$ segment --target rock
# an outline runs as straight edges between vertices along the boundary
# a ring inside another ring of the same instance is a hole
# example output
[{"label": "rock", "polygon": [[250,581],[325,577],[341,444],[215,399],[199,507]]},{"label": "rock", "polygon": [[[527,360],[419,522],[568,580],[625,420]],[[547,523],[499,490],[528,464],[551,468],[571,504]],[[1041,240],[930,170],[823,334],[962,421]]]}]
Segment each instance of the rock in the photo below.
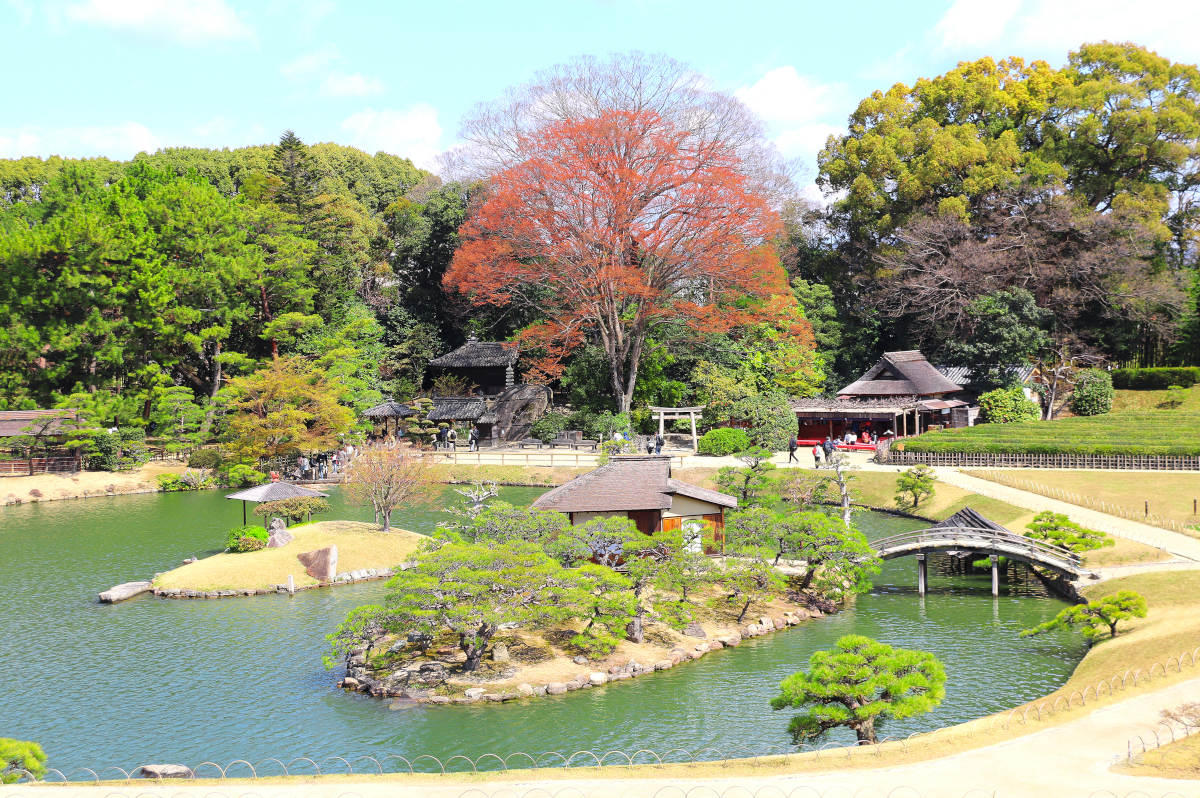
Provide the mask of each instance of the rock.
[{"label": "rock", "polygon": [[646,669],[641,664],[635,661],[630,661],[626,667],[625,671],[632,674],[636,674]]},{"label": "rock", "polygon": [[275,517],[273,517],[270,522],[268,529],[269,535],[267,544],[267,548],[277,548],[282,547],[291,542],[294,538],[293,534],[288,530],[283,519]]},{"label": "rock", "polygon": [[516,686],[517,692],[523,696],[532,696],[534,693],[534,689],[529,683],[522,683]]},{"label": "rock", "polygon": [[507,694],[503,693],[486,693],[483,697],[484,700],[491,702],[501,702],[505,700]]},{"label": "rock", "polygon": [[582,655],[577,655],[571,659],[573,663],[579,665],[585,665],[588,661],[586,657]]},{"label": "rock", "polygon": [[606,684],[608,681],[608,674],[598,671],[596,672],[592,672],[589,676],[589,682],[595,686],[600,686]]},{"label": "rock", "polygon": [[487,691],[483,688],[469,688],[464,691],[464,697],[470,700],[478,700],[484,696]]},{"label": "rock", "polygon": [[443,683],[448,679],[450,674],[445,665],[439,662],[428,662],[422,664],[412,675],[413,681],[425,686],[435,686]]},{"label": "rock", "polygon": [[630,673],[621,672],[621,673],[612,674],[610,677],[610,681],[628,680],[635,677]]},{"label": "rock", "polygon": [[115,603],[123,601],[151,590],[153,586],[150,581],[137,581],[119,584],[99,594],[99,601],[103,603]]},{"label": "rock", "polygon": [[710,649],[709,643],[701,643],[694,646],[694,651],[702,653],[707,653]]},{"label": "rock", "polygon": [[322,549],[298,554],[297,558],[311,577],[323,582],[331,580],[337,573],[336,569],[338,554],[336,545],[332,545]]},{"label": "rock", "polygon": [[352,655],[347,661],[348,666],[358,666],[365,665],[366,661],[365,654],[361,653]]},{"label": "rock", "polygon": [[136,773],[141,777],[155,779],[178,778],[194,778],[193,771],[185,765],[175,764],[147,764],[140,767]]},{"label": "rock", "polygon": [[183,565],[191,564],[198,561],[196,557],[192,556],[192,557],[185,558],[182,562]]},{"label": "rock", "polygon": [[431,691],[427,690],[412,688],[407,688],[401,693],[404,698],[416,701],[421,701],[427,699],[432,695]]},{"label": "rock", "polygon": [[776,618],[773,622],[774,630],[781,630],[785,628],[786,624],[783,618]]},{"label": "rock", "polygon": [[766,616],[761,616],[758,622],[759,627],[763,629],[768,629],[773,627],[774,623],[770,618]]},{"label": "rock", "polygon": [[558,695],[565,694],[568,690],[567,685],[562,682],[551,682],[546,685],[546,692],[550,695]]},{"label": "rock", "polygon": [[709,641],[709,645],[710,651],[715,651],[721,649],[724,645],[722,641],[717,639],[713,639],[715,640]]},{"label": "rock", "polygon": [[451,703],[451,699],[449,697],[441,695],[431,695],[426,701],[431,704],[447,704]]},{"label": "rock", "polygon": [[669,659],[665,659],[657,662],[653,665],[653,670],[657,671],[661,671],[669,669],[673,667],[675,663]]},{"label": "rock", "polygon": [[506,644],[502,643],[493,644],[492,651],[492,658],[495,663],[506,663],[510,661],[510,653]]},{"label": "rock", "polygon": [[744,631],[744,635],[747,637],[753,637],[759,635],[759,627],[755,624],[749,624]]},{"label": "rock", "polygon": [[353,690],[357,690],[361,685],[358,679],[348,676],[342,680],[342,687]]},{"label": "rock", "polygon": [[684,628],[683,633],[685,635],[698,638],[706,638],[707,635],[698,623],[694,622]]},{"label": "rock", "polygon": [[546,685],[540,685],[533,688],[533,695],[538,696],[544,696],[548,694],[548,690]]},{"label": "rock", "polygon": [[620,665],[614,665],[609,668],[608,674],[612,675],[616,675],[616,674],[625,672],[625,667]]}]

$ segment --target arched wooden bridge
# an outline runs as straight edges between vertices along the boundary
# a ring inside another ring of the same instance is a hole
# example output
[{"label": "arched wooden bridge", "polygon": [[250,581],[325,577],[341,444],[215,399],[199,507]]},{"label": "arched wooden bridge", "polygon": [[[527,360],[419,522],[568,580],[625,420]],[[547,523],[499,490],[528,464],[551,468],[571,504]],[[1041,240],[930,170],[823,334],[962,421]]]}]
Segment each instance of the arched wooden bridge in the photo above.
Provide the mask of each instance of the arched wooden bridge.
[{"label": "arched wooden bridge", "polygon": [[992,568],[992,594],[999,595],[998,562],[1000,556],[1049,569],[1070,580],[1078,579],[1085,574],[1080,556],[1065,548],[1035,540],[1012,532],[967,508],[932,527],[904,533],[873,541],[872,546],[879,557],[885,560],[906,556],[916,556],[918,561],[918,592],[924,596],[927,581],[926,555],[932,552],[943,552],[960,556],[989,556]]}]

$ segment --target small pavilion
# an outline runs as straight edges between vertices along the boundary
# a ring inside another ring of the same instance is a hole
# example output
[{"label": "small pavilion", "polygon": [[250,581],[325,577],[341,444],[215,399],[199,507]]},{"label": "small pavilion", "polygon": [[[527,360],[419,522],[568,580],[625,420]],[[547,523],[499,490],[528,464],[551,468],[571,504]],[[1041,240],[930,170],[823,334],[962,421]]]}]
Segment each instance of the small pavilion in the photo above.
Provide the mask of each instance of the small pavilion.
[{"label": "small pavilion", "polygon": [[287,482],[280,481],[267,483],[226,495],[227,499],[238,500],[242,501],[243,517],[243,525],[247,523],[246,506],[247,502],[261,503],[296,498],[327,497],[329,494]]},{"label": "small pavilion", "polygon": [[393,421],[393,432],[399,434],[399,422],[403,419],[416,415],[418,411],[408,406],[389,399],[365,411],[363,415],[375,422],[382,422],[384,435],[386,435],[389,418]]}]

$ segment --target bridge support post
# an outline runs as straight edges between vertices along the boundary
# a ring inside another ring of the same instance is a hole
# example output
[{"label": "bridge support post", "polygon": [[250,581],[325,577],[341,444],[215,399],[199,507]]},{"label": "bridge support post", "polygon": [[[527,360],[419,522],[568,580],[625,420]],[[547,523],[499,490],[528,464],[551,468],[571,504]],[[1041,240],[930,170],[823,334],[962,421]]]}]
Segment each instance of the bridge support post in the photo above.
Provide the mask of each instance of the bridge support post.
[{"label": "bridge support post", "polygon": [[990,555],[991,573],[991,587],[993,596],[999,596],[999,575],[998,564],[999,556],[995,554]]},{"label": "bridge support post", "polygon": [[918,591],[919,596],[925,596],[927,591],[927,558],[925,554],[916,554],[917,563]]}]

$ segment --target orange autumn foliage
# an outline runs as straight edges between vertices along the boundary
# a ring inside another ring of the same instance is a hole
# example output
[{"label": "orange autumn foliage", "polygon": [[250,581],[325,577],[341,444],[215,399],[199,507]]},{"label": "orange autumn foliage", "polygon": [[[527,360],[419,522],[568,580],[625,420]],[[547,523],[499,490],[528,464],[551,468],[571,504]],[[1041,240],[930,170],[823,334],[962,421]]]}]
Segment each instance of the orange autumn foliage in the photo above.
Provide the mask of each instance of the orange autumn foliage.
[{"label": "orange autumn foliage", "polygon": [[714,137],[695,136],[652,111],[607,110],[592,117],[553,122],[519,139],[520,158],[491,178],[486,198],[460,230],[462,243],[445,275],[445,284],[481,304],[533,303],[544,319],[522,332],[523,346],[538,353],[534,368],[548,378],[560,374],[562,358],[589,338],[597,341],[609,356],[613,393],[620,411],[628,408],[647,331],[666,323],[714,333],[761,320],[772,304],[760,301],[788,290],[772,241],[782,230],[782,222],[737,156],[735,148]]}]

